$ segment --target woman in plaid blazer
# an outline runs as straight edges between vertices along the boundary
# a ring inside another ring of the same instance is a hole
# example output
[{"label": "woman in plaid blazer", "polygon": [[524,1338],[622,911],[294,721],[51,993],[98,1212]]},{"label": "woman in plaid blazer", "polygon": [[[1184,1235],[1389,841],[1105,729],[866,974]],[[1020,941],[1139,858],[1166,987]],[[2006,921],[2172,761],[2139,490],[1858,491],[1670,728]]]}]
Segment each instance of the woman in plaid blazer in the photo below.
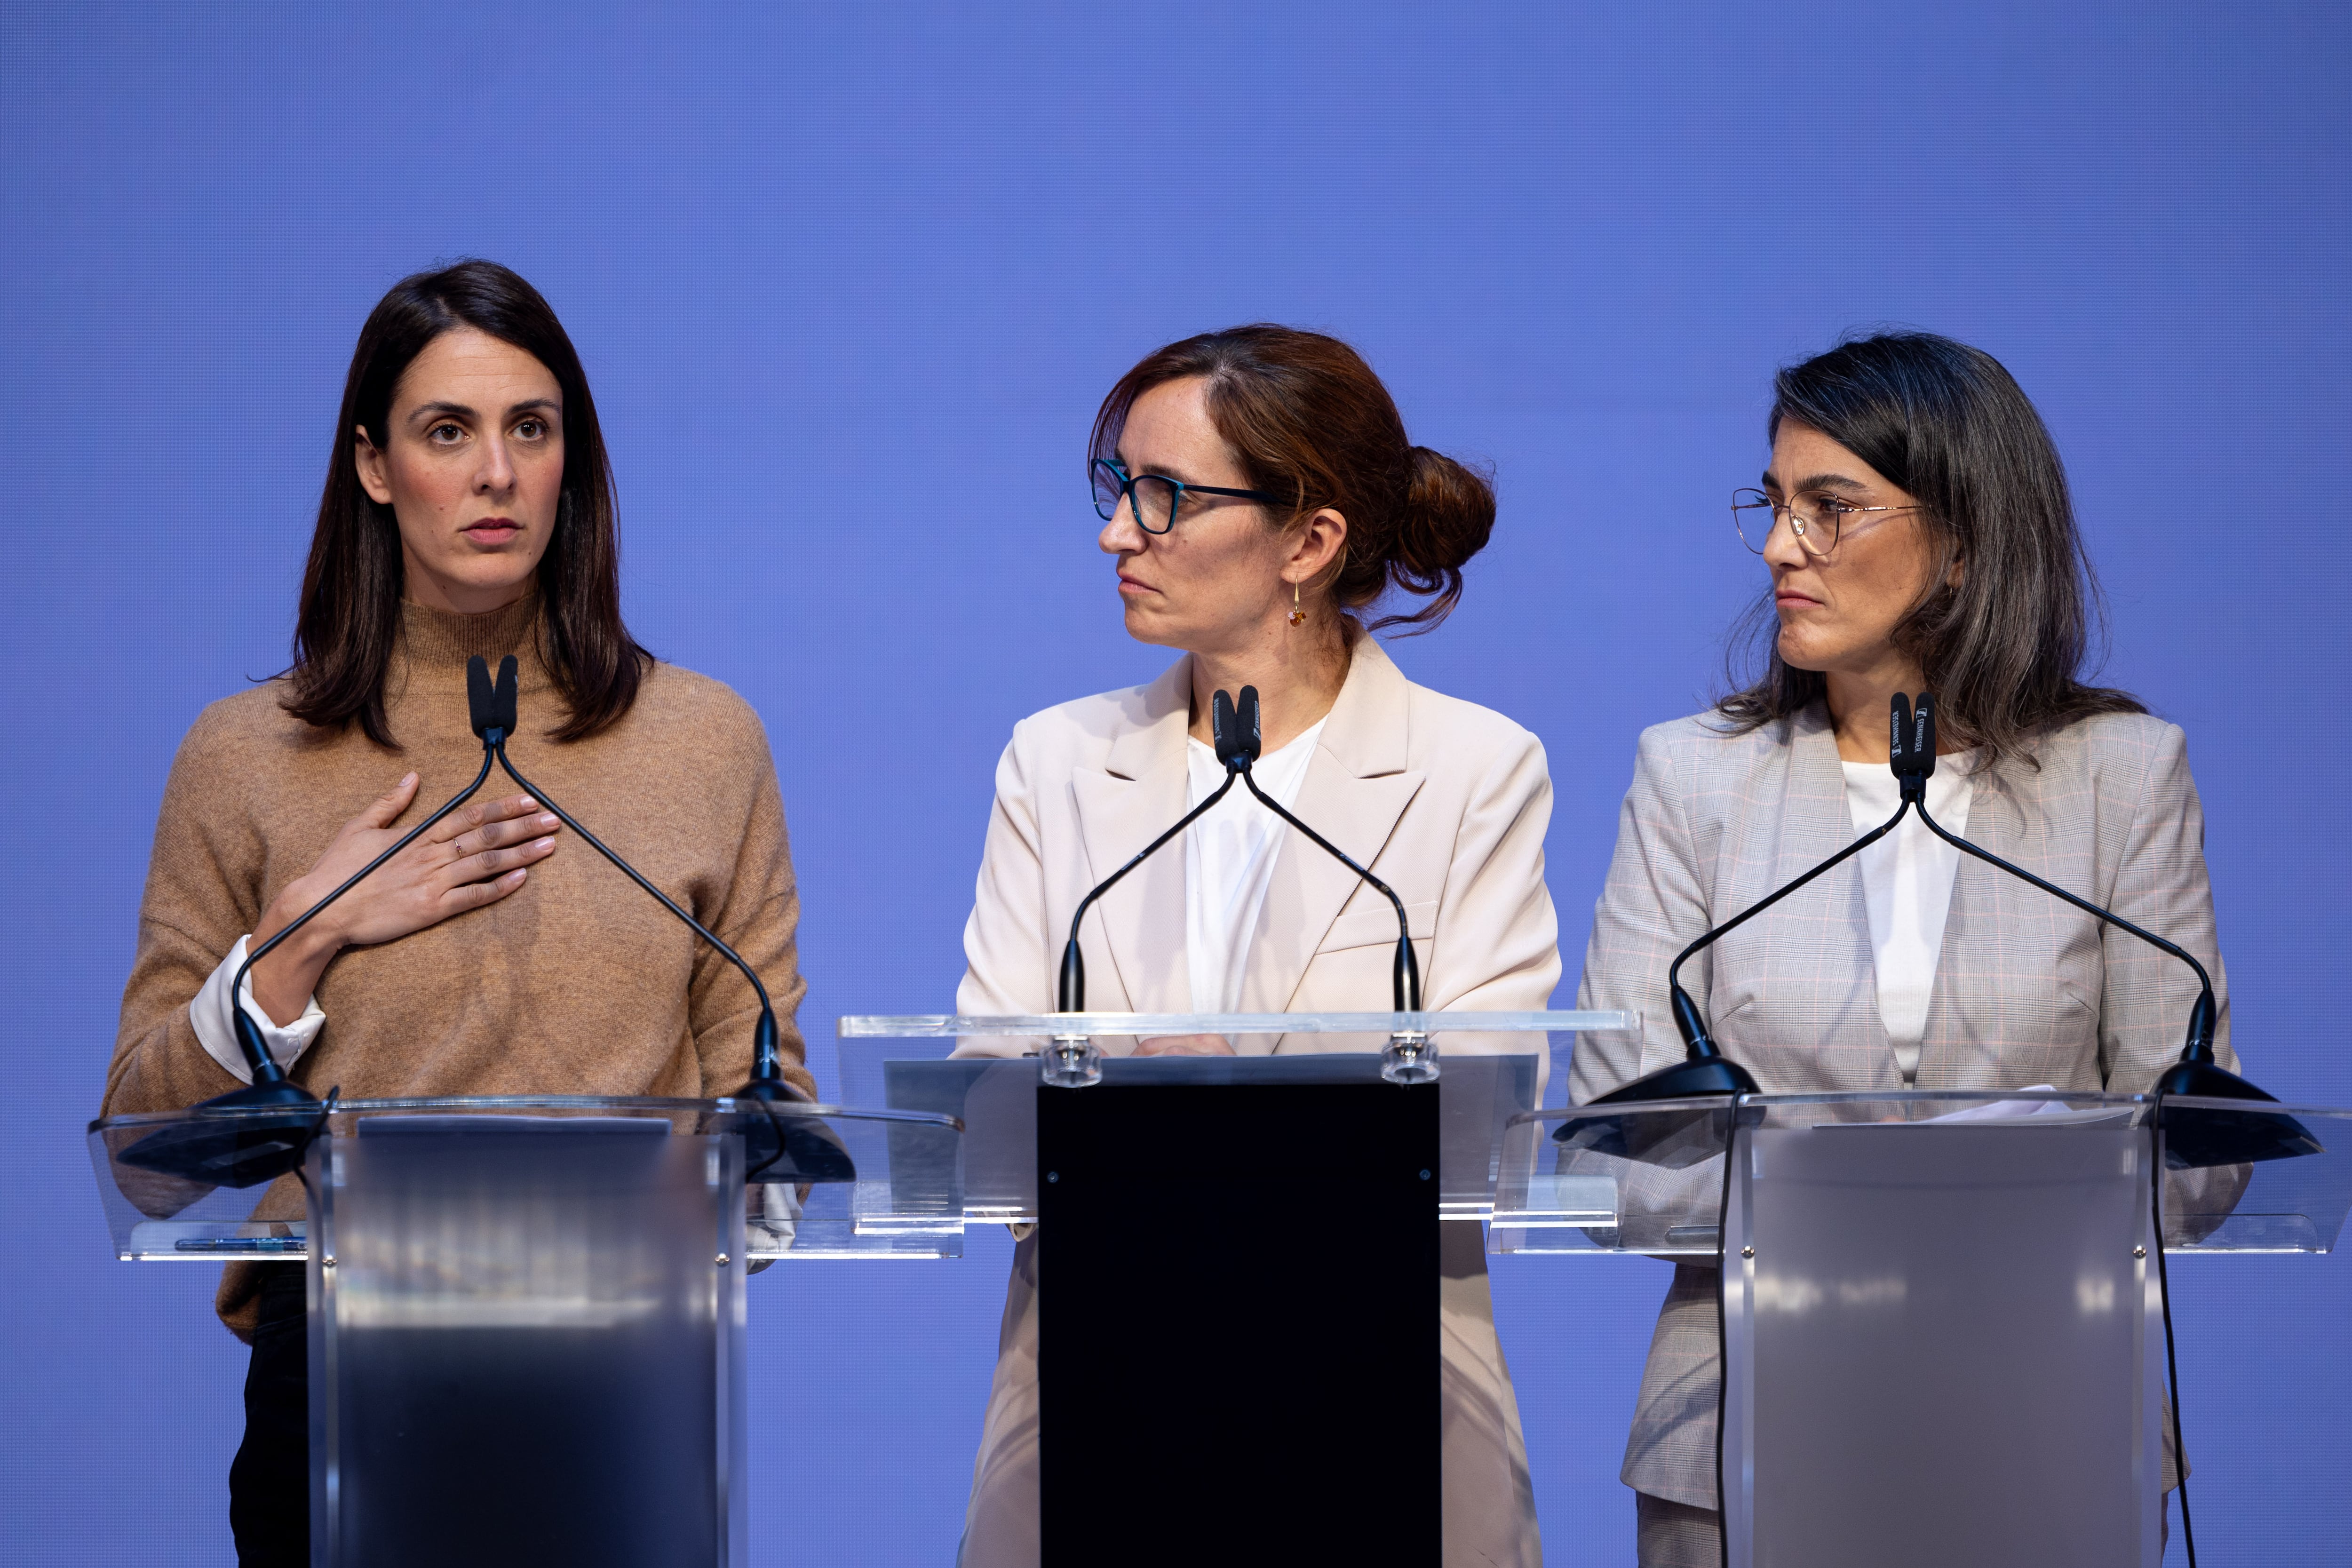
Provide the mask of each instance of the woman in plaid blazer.
[{"label": "woman in plaid blazer", "polygon": [[[2202,845],[2203,818],[2179,728],[2150,716],[2130,695],[2079,680],[2095,595],[2055,449],[2031,403],[1996,360],[1948,339],[1910,332],[1856,339],[1778,376],[1765,488],[1736,498],[1735,521],[1771,572],[1770,644],[1761,678],[1707,712],[1645,731],[1590,942],[1578,1006],[1644,1012],[1643,1033],[1582,1036],[1571,1072],[1570,1097],[1581,1104],[1684,1057],[1664,1001],[1667,965],[1682,946],[1853,841],[1846,764],[1886,765],[1888,704],[1895,692],[1936,694],[1945,771],[1967,779],[1966,835],[1979,845],[2175,940],[2208,965],[2221,1000],[2216,1054],[2236,1070]],[[1852,860],[1686,964],[1684,976],[1719,1040],[1768,1092],[2026,1089],[2144,1090],[2176,1055],[2197,985],[2184,965],[1977,860],[1959,860],[1927,977],[1925,1012],[1892,1033],[1862,865]],[[1719,1563],[1717,1279],[1712,1264],[1677,1266],[1649,1354],[1622,1478],[1636,1493],[1643,1568]]]}]

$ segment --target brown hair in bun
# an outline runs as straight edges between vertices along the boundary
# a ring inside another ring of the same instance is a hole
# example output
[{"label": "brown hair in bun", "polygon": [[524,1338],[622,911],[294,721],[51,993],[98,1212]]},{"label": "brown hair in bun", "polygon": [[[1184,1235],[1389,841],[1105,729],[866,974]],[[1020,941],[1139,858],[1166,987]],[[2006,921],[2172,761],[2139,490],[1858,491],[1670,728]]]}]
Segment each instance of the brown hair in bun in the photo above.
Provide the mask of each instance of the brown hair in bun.
[{"label": "brown hair in bun", "polygon": [[1289,514],[1276,524],[1286,529],[1328,507],[1348,520],[1346,550],[1328,586],[1343,612],[1370,607],[1392,587],[1429,601],[1412,613],[1384,616],[1368,629],[1403,626],[1423,632],[1442,622],[1460,596],[1463,567],[1489,540],[1496,511],[1489,479],[1450,458],[1409,442],[1394,401],[1366,361],[1348,344],[1325,335],[1261,322],[1199,335],[1158,349],[1126,374],[1106,396],[1095,421],[1090,456],[1111,457],[1136,398],[1160,384],[1196,377],[1205,380],[1208,414],[1254,488],[1291,498]]}]

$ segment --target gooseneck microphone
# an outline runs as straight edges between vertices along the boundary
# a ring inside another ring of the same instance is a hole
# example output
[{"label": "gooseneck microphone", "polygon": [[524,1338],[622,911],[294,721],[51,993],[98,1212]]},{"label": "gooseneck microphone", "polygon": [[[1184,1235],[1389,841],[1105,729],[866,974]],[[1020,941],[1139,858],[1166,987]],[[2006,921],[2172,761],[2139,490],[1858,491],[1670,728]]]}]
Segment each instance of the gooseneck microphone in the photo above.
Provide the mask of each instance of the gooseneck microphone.
[{"label": "gooseneck microphone", "polygon": [[[446,816],[473,797],[488,779],[493,758],[491,688],[483,661],[477,657],[467,669],[471,728],[485,741],[481,766],[472,781],[412,829],[266,941],[251,948],[233,979],[229,993],[235,1037],[250,1073],[249,1086],[199,1103],[194,1110],[226,1112],[160,1130],[122,1151],[119,1158],[127,1164],[216,1186],[243,1188],[273,1179],[299,1166],[308,1145],[322,1126],[327,1107],[289,1078],[268,1052],[257,1025],[243,1006],[245,983],[256,964]],[[506,698],[506,726],[512,728],[513,699],[510,686]]]},{"label": "gooseneck microphone", "polygon": [[[1635,1079],[1590,1103],[1625,1104],[1761,1092],[1750,1072],[1724,1056],[1711,1037],[1695,1002],[1679,983],[1679,971],[1685,963],[1754,917],[1891,833],[1916,805],[1925,817],[1925,781],[1933,770],[1932,730],[1922,731],[1913,725],[1907,702],[1898,694],[1890,710],[1890,765],[1900,784],[1902,796],[1895,812],[1885,822],[1730,919],[1701,933],[1676,955],[1668,971],[1670,1009],[1686,1048],[1686,1059]],[[1924,743],[1927,748],[1923,761],[1918,749]]]},{"label": "gooseneck microphone", "polygon": [[730,1098],[756,1103],[767,1116],[768,1139],[746,1132],[746,1181],[842,1181],[855,1179],[847,1152],[813,1130],[781,1125],[772,1108],[778,1102],[806,1102],[807,1097],[782,1078],[780,1033],[769,994],[754,969],[738,952],[611,848],[516,768],[505,749],[518,721],[517,659],[509,654],[501,662],[495,687],[491,686],[485,659],[476,655],[468,663],[469,694],[476,696],[477,728],[499,767],[542,806],[733,965],[751,984],[761,1005],[754,1037],[752,1078]]},{"label": "gooseneck microphone", "polygon": [[[1927,747],[1926,768],[1916,783],[1919,819],[1944,842],[2125,931],[2189,966],[2200,987],[2190,1012],[2180,1061],[2159,1080],[2158,1092],[2268,1100],[2273,1098],[2217,1067],[2213,1044],[2219,1012],[2210,976],[2202,963],[2187,950],[1948,831],[1931,816],[1925,801],[1925,783],[1935,768],[1934,699],[1925,691],[1918,696],[1914,718],[1909,701],[1899,693],[1892,700],[1898,725],[1909,721]],[[1906,799],[1912,798],[1913,784],[1906,781]]]},{"label": "gooseneck microphone", "polygon": [[[1259,697],[1254,686],[1244,686],[1241,690],[1234,723],[1237,736],[1229,770],[1238,771],[1251,794],[1269,810],[1390,900],[1398,920],[1399,936],[1392,968],[1393,1012],[1418,1012],[1421,1008],[1421,990],[1417,959],[1411,943],[1407,913],[1399,897],[1389,886],[1260,790],[1251,769],[1262,748]],[[1219,709],[1226,702],[1222,690],[1214,698]]]},{"label": "gooseneck microphone", "polygon": [[1084,915],[1098,899],[1225,797],[1238,776],[1263,805],[1389,899],[1397,912],[1401,935],[1391,979],[1395,1012],[1420,1010],[1420,981],[1416,958],[1411,947],[1404,908],[1392,889],[1261,791],[1251,771],[1262,750],[1260,702],[1254,685],[1242,687],[1238,710],[1224,690],[1216,690],[1212,699],[1212,726],[1215,753],[1226,774],[1216,790],[1087,894],[1076,909],[1062,957],[1057,992],[1057,1012],[1076,1013],[1085,1011],[1085,974],[1079,934]]},{"label": "gooseneck microphone", "polygon": [[[516,659],[509,654],[500,664],[491,722],[486,732],[486,744],[503,771],[561,822],[686,925],[743,974],[758,997],[761,1010],[754,1036],[753,1079],[733,1098],[800,1100],[805,1098],[781,1078],[780,1032],[769,995],[753,968],[737,952],[520,773],[507,753],[506,743],[514,728],[517,715]],[[478,655],[468,664],[468,681],[488,684],[487,663]]]},{"label": "gooseneck microphone", "polygon": [[[1905,779],[1906,800],[1915,801],[1922,822],[1943,842],[2080,910],[2189,966],[2200,987],[2190,1011],[2180,1057],[2158,1078],[2151,1090],[2160,1110],[2165,1098],[2182,1096],[2277,1103],[2273,1096],[2219,1066],[2213,1043],[2218,1025],[2218,1005],[2210,977],[2204,965],[2186,949],[1948,831],[1931,816],[1925,801],[1926,780],[1936,768],[1934,704],[1931,694],[1920,693],[1915,711],[1900,693],[1892,700],[1898,730],[1908,723],[1925,762],[1916,779]],[[2207,1110],[2189,1123],[2174,1122],[2167,1127],[2168,1162],[2181,1169],[2291,1157],[2320,1152],[2320,1144],[2293,1118],[2271,1114],[2220,1115]]]}]

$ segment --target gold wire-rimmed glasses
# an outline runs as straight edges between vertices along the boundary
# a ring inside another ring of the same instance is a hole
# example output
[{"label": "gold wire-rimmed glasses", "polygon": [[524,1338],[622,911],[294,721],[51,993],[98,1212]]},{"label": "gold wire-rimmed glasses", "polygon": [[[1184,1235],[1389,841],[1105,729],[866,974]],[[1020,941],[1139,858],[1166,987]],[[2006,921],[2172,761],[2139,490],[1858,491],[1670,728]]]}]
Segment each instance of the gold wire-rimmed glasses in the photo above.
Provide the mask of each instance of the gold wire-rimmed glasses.
[{"label": "gold wire-rimmed glasses", "polygon": [[1822,559],[1833,552],[1846,515],[1914,510],[1916,507],[1854,506],[1821,493],[1801,496],[1788,502],[1775,502],[1764,490],[1745,487],[1733,492],[1732,513],[1735,528],[1746,548],[1760,556],[1781,516],[1786,515],[1797,542],[1811,555]]}]

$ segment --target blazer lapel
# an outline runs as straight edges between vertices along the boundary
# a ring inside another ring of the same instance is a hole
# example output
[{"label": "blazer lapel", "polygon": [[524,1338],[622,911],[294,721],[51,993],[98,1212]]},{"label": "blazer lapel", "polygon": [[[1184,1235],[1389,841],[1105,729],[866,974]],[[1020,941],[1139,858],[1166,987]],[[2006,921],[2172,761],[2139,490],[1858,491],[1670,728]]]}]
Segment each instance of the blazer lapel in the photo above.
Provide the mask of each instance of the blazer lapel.
[{"label": "blazer lapel", "polygon": [[[1292,811],[1330,842],[1378,874],[1377,858],[1423,782],[1423,773],[1409,769],[1409,684],[1376,641],[1365,635],[1355,645],[1348,679],[1327,721]],[[1352,872],[1295,830],[1286,830],[1242,990],[1244,1011],[1288,1011],[1309,963],[1329,929],[1352,897],[1384,902]],[[1365,997],[1364,1010],[1383,1011],[1387,997]]]},{"label": "blazer lapel", "polygon": [[[1764,956],[1765,973],[1774,973],[1779,990],[1809,990],[1810,1038],[1790,1044],[1818,1053],[1818,1065],[1828,1081],[1900,1083],[1900,1076],[1878,1007],[1874,957],[1858,856],[1836,868],[1748,927]],[[1792,720],[1789,783],[1770,880],[1755,896],[1784,884],[1856,839],[1835,734],[1824,707],[1816,703]],[[1776,965],[1770,954],[1789,955]]]},{"label": "blazer lapel", "polygon": [[[1190,721],[1191,660],[1188,655],[1140,692],[1140,705],[1114,739],[1104,767],[1078,766],[1073,770],[1072,784],[1093,884],[1108,877],[1168,829],[1184,812],[1187,792],[1186,739]],[[1097,984],[1090,984],[1089,1009],[1108,1012],[1121,999],[1132,1012],[1182,1012],[1190,1005],[1185,931],[1185,859],[1180,841],[1166,846],[1097,900],[1081,934],[1088,956],[1097,962],[1089,977],[1114,980],[1125,995],[1115,999]]]}]

